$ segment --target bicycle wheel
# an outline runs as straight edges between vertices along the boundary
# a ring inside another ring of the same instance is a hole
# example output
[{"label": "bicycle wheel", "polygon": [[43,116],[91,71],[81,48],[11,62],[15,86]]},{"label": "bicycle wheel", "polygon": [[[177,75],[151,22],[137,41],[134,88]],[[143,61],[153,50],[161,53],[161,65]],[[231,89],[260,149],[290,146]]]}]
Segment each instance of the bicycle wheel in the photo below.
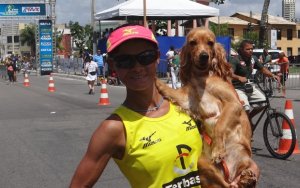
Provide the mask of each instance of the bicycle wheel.
[{"label": "bicycle wheel", "polygon": [[[294,127],[290,119],[284,113],[280,112],[275,112],[270,114],[270,118],[267,118],[264,124],[263,131],[263,136],[265,144],[270,154],[276,158],[281,159],[287,159],[293,152],[295,147],[296,141],[296,135]],[[286,141],[282,142],[281,138],[282,139],[286,139],[289,141]],[[284,124],[284,130],[283,127],[283,122]]]}]

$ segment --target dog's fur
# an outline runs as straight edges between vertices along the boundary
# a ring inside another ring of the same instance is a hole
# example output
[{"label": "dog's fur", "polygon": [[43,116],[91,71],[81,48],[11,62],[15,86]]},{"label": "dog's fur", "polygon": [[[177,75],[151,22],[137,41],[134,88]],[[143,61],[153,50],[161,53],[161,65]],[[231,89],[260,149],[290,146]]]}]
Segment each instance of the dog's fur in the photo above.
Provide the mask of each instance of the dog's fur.
[{"label": "dog's fur", "polygon": [[[213,140],[211,145],[203,141],[203,155],[199,158],[198,165],[202,187],[229,187],[229,182],[233,181],[239,174],[243,174],[238,184],[241,187],[255,187],[257,181],[254,173],[249,168],[251,161],[251,127],[246,113],[243,108],[233,87],[230,82],[231,74],[230,67],[226,61],[225,51],[221,45],[216,43],[215,36],[211,31],[205,28],[195,28],[188,33],[186,43],[182,49],[180,56],[181,60],[180,74],[180,78],[183,85],[181,88],[176,90],[169,87],[164,83],[157,79],[156,83],[157,87],[161,93],[179,106],[196,120],[200,120],[203,126],[202,130]],[[229,172],[229,178],[227,182],[224,178],[220,165],[223,160],[227,164]]]}]

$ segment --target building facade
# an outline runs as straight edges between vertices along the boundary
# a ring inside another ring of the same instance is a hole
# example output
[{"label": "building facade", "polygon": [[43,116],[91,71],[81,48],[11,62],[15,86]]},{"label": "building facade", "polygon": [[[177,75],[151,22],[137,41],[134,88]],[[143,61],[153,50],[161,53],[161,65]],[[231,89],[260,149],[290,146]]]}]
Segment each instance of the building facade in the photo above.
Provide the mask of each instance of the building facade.
[{"label": "building facade", "polygon": [[[268,15],[266,34],[267,36],[268,44],[274,43],[272,47],[275,49],[279,49],[284,51],[287,56],[293,56],[300,55],[300,24],[293,22],[287,20],[281,17],[271,16],[273,15]],[[247,13],[238,12],[229,17],[218,17],[220,18],[215,17],[209,18],[209,21],[215,24],[228,24],[228,32],[231,36],[233,42],[237,42],[245,37],[245,36],[250,29],[255,32],[259,33],[259,27],[261,16],[261,14],[257,14],[255,13],[251,14]],[[275,38],[272,38],[272,33],[275,33]]]},{"label": "building facade", "polygon": [[295,0],[282,0],[282,17],[286,19],[287,20],[291,21],[295,21],[296,17],[294,16],[296,15],[295,12]]}]

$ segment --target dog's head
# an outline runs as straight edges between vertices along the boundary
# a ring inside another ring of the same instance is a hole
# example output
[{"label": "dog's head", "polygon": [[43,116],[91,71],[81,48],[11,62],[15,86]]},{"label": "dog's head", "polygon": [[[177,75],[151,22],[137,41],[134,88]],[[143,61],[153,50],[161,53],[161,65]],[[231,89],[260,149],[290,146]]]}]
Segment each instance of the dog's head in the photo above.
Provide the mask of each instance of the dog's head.
[{"label": "dog's head", "polygon": [[203,27],[199,27],[201,28],[196,28],[191,30],[187,36],[186,42],[182,49],[181,54],[181,69],[180,76],[183,83],[187,82],[191,76],[191,74],[201,76],[207,76],[211,73],[217,75],[226,80],[227,80],[230,73],[230,67],[226,59],[226,53],[224,49],[220,43],[216,43],[216,39],[214,33],[208,29]]}]

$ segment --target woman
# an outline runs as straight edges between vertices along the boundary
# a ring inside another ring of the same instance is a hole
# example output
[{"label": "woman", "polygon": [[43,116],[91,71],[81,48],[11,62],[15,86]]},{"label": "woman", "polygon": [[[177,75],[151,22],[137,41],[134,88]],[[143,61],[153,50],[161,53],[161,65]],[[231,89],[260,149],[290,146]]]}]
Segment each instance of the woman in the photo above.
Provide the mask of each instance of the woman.
[{"label": "woman", "polygon": [[6,68],[7,66],[7,73],[9,80],[9,84],[10,84],[14,83],[15,79],[14,81],[14,73],[16,69],[16,68],[13,63],[11,59],[9,59],[11,58],[7,59]]},{"label": "woman", "polygon": [[92,61],[92,58],[89,56],[87,56],[85,60],[86,64],[85,63],[85,67],[84,71],[85,70],[87,74],[86,79],[88,84],[89,90],[89,94],[94,94],[94,87],[95,81],[97,78],[97,76],[98,66],[96,62]]},{"label": "woman", "polygon": [[201,153],[202,145],[202,141],[196,123],[187,115],[180,111],[160,94],[155,86],[156,70],[159,59],[158,43],[150,30],[138,25],[132,26],[127,26],[129,25],[118,28],[109,35],[107,45],[110,67],[114,68],[120,79],[126,88],[126,97],[123,103],[105,120],[100,125],[94,133],[90,141],[87,151],[76,170],[71,183],[70,187],[74,188],[79,187],[92,187],[101,175],[110,159],[113,158],[133,188],[140,188],[179,187],[184,184],[187,187],[200,187],[200,180],[197,167],[197,160]]}]

